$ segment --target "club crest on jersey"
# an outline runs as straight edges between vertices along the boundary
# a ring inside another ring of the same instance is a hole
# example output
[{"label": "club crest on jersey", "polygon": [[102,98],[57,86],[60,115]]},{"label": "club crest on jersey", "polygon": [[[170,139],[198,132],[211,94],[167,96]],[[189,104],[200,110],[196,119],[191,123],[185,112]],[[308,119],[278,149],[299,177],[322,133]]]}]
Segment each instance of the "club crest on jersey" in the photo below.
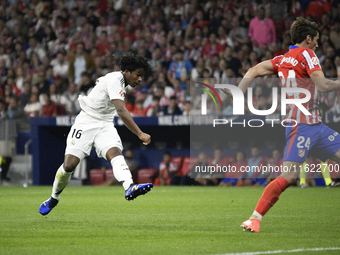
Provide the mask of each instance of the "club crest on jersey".
[{"label": "club crest on jersey", "polygon": [[298,152],[298,156],[302,158],[303,157],[305,156],[305,149],[299,149]]},{"label": "club crest on jersey", "polygon": [[327,138],[331,141],[334,141],[335,139],[336,138],[332,135],[331,135]]}]

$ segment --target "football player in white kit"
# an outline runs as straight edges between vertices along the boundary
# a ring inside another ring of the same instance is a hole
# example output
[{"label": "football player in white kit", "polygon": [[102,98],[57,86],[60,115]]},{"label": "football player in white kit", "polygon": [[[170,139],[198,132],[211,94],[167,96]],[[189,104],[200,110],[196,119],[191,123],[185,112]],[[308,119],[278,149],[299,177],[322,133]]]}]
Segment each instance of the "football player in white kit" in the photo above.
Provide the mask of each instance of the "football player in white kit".
[{"label": "football player in white kit", "polygon": [[88,96],[79,96],[79,102],[81,107],[81,111],[77,117],[68,135],[64,161],[57,171],[53,185],[51,197],[40,205],[39,211],[42,215],[46,215],[56,206],[59,201],[61,193],[68,183],[74,170],[81,160],[90,154],[92,146],[94,146],[99,157],[103,157],[111,163],[116,180],[121,183],[125,190],[125,199],[132,200],[138,196],[148,192],[153,188],[153,183],[141,184],[134,184],[132,178],[131,173],[122,154],[123,149],[121,140],[113,123],[113,119],[116,114],[120,117],[124,124],[142,141],[144,145],[148,145],[151,141],[150,135],[142,132],[133,119],[125,106],[124,98],[127,84],[134,88],[141,82],[144,75],[150,67],[145,58],[131,53],[120,58],[119,63],[121,71],[111,72],[97,79],[95,86]]}]

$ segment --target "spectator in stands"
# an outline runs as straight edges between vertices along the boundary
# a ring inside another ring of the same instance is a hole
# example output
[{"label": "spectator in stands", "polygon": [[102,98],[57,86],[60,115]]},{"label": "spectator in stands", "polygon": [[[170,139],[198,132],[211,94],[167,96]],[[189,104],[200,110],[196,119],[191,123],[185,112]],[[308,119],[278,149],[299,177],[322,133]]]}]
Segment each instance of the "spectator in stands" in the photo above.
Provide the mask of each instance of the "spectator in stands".
[{"label": "spectator in stands", "polygon": [[0,84],[5,82],[7,78],[8,68],[7,69],[5,59],[1,59],[0,57]]},{"label": "spectator in stands", "polygon": [[70,116],[74,116],[79,113],[80,109],[78,98],[80,94],[80,91],[76,89],[76,87],[75,83],[71,82],[70,81],[68,88],[62,95],[60,99],[60,104],[63,105],[66,114]]},{"label": "spectator in stands", "polygon": [[102,31],[101,34],[100,38],[97,42],[97,47],[99,51],[99,55],[102,56],[106,54],[109,55],[108,53],[109,53],[111,46],[111,45],[108,39],[108,35],[107,31]]},{"label": "spectator in stands", "polygon": [[214,70],[213,75],[213,76],[215,79],[217,84],[224,84],[224,80],[225,80],[227,75],[226,72],[227,64],[224,58],[221,58],[219,62],[218,67]]},{"label": "spectator in stands", "polygon": [[91,76],[95,68],[95,65],[91,55],[85,52],[84,50],[84,46],[82,42],[78,42],[76,45],[76,51],[70,57],[69,64],[70,62],[69,71],[69,75],[70,81],[74,82],[76,84],[80,83],[81,75],[84,71],[89,73]]},{"label": "spectator in stands", "polygon": [[67,59],[66,61],[66,52],[64,51],[59,51],[56,56],[56,58],[51,61],[51,65],[53,66],[53,76],[55,76],[59,75],[61,78],[66,79],[68,78],[69,63]]},{"label": "spectator in stands", "polygon": [[195,80],[199,78],[203,78],[202,73],[202,72],[205,67],[205,65],[203,57],[202,57],[198,58],[198,59],[196,63],[196,65],[191,71],[191,79]]},{"label": "spectator in stands", "polygon": [[321,18],[324,13],[329,13],[331,10],[331,2],[326,0],[326,1],[313,0],[309,2],[306,10],[304,14],[306,16],[310,16],[314,18],[319,22],[321,21]]},{"label": "spectator in stands", "polygon": [[217,42],[217,35],[214,33],[210,33],[209,38],[201,54],[208,58],[213,58],[211,57],[217,56],[222,52],[224,51],[224,46]]},{"label": "spectator in stands", "polygon": [[247,6],[243,6],[241,10],[241,14],[239,18],[240,25],[245,28],[248,29],[250,22],[253,17],[251,13],[250,8]]},{"label": "spectator in stands", "polygon": [[45,117],[54,117],[56,116],[58,112],[57,113],[57,108],[56,104],[52,101],[50,99],[50,95],[48,93],[44,93],[43,95],[44,99],[44,103],[45,102],[42,107],[42,116]]},{"label": "spectator in stands", "polygon": [[259,147],[257,146],[252,146],[251,151],[251,158],[248,159],[248,163],[249,171],[247,171],[242,181],[243,186],[248,186],[255,185],[258,181],[258,177],[261,173],[264,166],[266,166],[266,161],[262,155],[261,156],[261,151]]},{"label": "spectator in stands", "polygon": [[152,57],[149,64],[150,64],[152,72],[156,72],[156,71],[159,67],[163,67],[165,61],[164,56],[163,56],[160,48],[158,47],[156,47],[152,53]]},{"label": "spectator in stands", "polygon": [[[188,48],[188,45],[186,50],[187,54],[186,55],[188,60],[194,64],[195,62],[197,66],[198,59],[202,57],[202,53],[203,49],[202,42],[203,40],[201,35],[195,35],[192,40],[192,47],[190,43]],[[186,39],[189,40],[191,39]]]},{"label": "spectator in stands", "polygon": [[265,8],[262,6],[258,8],[257,13],[257,17],[253,18],[250,22],[249,27],[248,34],[252,42],[253,46],[257,48],[261,48],[263,44],[269,45],[274,42],[276,42],[276,35],[275,26],[273,20],[270,19],[265,16]]},{"label": "spectator in stands", "polygon": [[27,116],[24,111],[18,104],[18,100],[16,96],[11,96],[9,100],[6,116],[8,119],[12,119],[17,121],[16,125],[17,127],[17,131],[19,132],[26,131],[30,130],[30,125]]},{"label": "spectator in stands", "polygon": [[67,34],[63,31],[62,31],[57,35],[57,39],[53,45],[51,50],[51,55],[54,56],[59,52],[61,51],[65,51],[68,47],[69,43],[68,41]]},{"label": "spectator in stands", "polygon": [[224,179],[222,179],[219,185],[220,186],[242,186],[243,184],[242,179],[244,174],[244,170],[241,173],[242,169],[246,168],[248,164],[246,160],[246,155],[244,151],[240,150],[236,152],[236,156],[234,157],[237,159],[230,164],[230,168],[231,170],[224,175]]},{"label": "spectator in stands", "polygon": [[24,91],[24,83],[25,79],[22,67],[20,66],[18,66],[15,70],[15,83],[17,88],[22,92]]},{"label": "spectator in stands", "polygon": [[[214,150],[214,157],[210,163],[208,159],[206,154],[203,152],[199,154],[198,159],[199,157],[199,162],[195,165],[191,171],[190,175],[194,178],[194,182],[192,184],[196,185],[209,186],[214,186],[218,185],[220,181],[223,176],[223,172],[222,174],[218,173],[213,174],[209,172],[208,167],[211,166],[215,166],[219,165],[221,166],[225,164],[223,157],[222,150],[218,148]],[[199,171],[197,170],[200,169]]]},{"label": "spectator in stands", "polygon": [[56,83],[51,83],[49,87],[49,92],[48,92],[50,96],[50,100],[54,102],[57,106],[57,108],[60,104],[60,101],[61,95],[57,90],[57,88],[55,84]]},{"label": "spectator in stands", "polygon": [[2,121],[6,119],[7,118],[6,103],[3,99],[0,98],[0,121]]},{"label": "spectator in stands", "polygon": [[159,181],[161,186],[170,185],[178,185],[180,182],[180,178],[177,174],[178,168],[177,164],[174,163],[170,161],[172,161],[172,157],[170,152],[166,151],[163,155],[163,160],[160,164],[159,169]]},{"label": "spectator in stands", "polygon": [[340,53],[340,21],[338,18],[334,23],[333,30],[331,30],[330,35],[329,34],[330,39],[338,54]]},{"label": "spectator in stands", "polygon": [[92,89],[95,85],[95,84],[91,78],[91,76],[88,72],[84,71],[81,75],[81,78],[78,84],[77,85],[76,89],[81,93],[85,94],[89,94]]},{"label": "spectator in stands", "polygon": [[131,115],[134,116],[141,117],[146,116],[146,109],[143,109],[143,101],[141,100],[137,100],[134,105],[132,112],[131,110]]},{"label": "spectator in stands", "polygon": [[146,107],[146,116],[148,117],[155,116],[159,116],[160,110],[161,112],[160,102],[160,98],[157,96],[153,96],[152,103],[147,109]]},{"label": "spectator in stands", "polygon": [[163,109],[167,104],[168,106],[168,97],[166,97],[165,93],[165,89],[163,84],[162,83],[158,83],[157,86],[156,90],[156,94],[159,98],[160,99],[159,104],[159,105],[161,109],[162,111]]},{"label": "spectator in stands", "polygon": [[28,102],[24,108],[24,110],[26,114],[29,118],[32,117],[36,117],[40,116],[42,110],[42,106],[39,101],[39,97],[37,93],[32,93],[30,97],[30,101]]},{"label": "spectator in stands", "polygon": [[37,36],[31,36],[28,43],[29,47],[26,51],[26,54],[29,60],[31,58],[33,53],[36,53],[40,62],[42,62],[44,59],[46,55],[46,52],[44,48],[40,45],[39,45]]},{"label": "spectator in stands", "polygon": [[230,47],[234,47],[234,43],[228,34],[227,34],[225,26],[220,25],[217,31],[217,43],[219,43],[225,50],[225,47],[229,46]]},{"label": "spectator in stands", "polygon": [[191,105],[190,101],[185,101],[184,105],[184,109],[182,113],[182,115],[186,116],[190,116]]},{"label": "spectator in stands", "polygon": [[5,50],[5,46],[1,45],[0,46],[0,59],[3,59],[5,63],[6,68],[10,68],[11,66],[11,60],[9,54],[7,54]]},{"label": "spectator in stands", "polygon": [[233,42],[234,46],[236,49],[240,49],[240,47],[241,45],[249,43],[248,32],[246,28],[240,25],[239,18],[238,16],[234,16],[232,20],[232,28],[229,33],[229,36]]},{"label": "spectator in stands", "polygon": [[227,63],[227,66],[233,69],[234,73],[234,74],[238,75],[242,66],[240,59],[239,59],[234,56],[233,55],[233,51],[231,47],[226,47],[223,53],[223,57],[224,57]]},{"label": "spectator in stands", "polygon": [[24,84],[24,88],[19,97],[19,104],[23,109],[30,100],[31,94],[31,83],[27,81],[25,81]]},{"label": "spectator in stands", "polygon": [[193,67],[191,62],[183,59],[183,52],[182,50],[178,50],[174,58],[174,61],[171,62],[168,69],[167,76],[170,81],[173,79],[180,79],[183,85],[184,83],[185,85],[186,80],[190,78],[190,74]]},{"label": "spectator in stands", "polygon": [[162,111],[163,115],[181,115],[181,111],[177,104],[175,95],[174,97],[173,95],[172,97],[170,97],[168,105],[165,106]]},{"label": "spectator in stands", "polygon": [[202,29],[204,29],[202,28],[209,25],[209,22],[204,19],[204,12],[201,10],[197,10],[196,12],[195,19],[192,20],[191,23],[192,24],[194,28],[198,27]]}]

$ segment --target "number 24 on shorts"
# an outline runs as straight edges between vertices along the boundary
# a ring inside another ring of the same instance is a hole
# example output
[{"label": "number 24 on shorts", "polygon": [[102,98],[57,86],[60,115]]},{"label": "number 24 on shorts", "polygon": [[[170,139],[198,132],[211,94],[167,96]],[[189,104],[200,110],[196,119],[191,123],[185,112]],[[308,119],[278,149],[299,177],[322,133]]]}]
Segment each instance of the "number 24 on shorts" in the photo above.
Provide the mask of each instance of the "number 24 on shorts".
[{"label": "number 24 on shorts", "polygon": [[306,137],[300,136],[296,139],[298,140],[297,147],[298,148],[307,148],[309,151],[310,141],[310,137],[307,137],[307,139],[304,138]]}]

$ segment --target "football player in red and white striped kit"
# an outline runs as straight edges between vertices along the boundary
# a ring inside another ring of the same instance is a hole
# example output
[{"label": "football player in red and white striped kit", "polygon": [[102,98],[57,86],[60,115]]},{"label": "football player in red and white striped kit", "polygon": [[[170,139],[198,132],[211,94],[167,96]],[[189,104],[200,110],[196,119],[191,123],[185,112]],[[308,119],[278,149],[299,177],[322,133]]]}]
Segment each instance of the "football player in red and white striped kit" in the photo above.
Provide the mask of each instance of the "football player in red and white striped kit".
[{"label": "football player in red and white striped kit", "polygon": [[[330,159],[340,163],[340,137],[337,132],[324,125],[321,118],[318,106],[318,92],[328,92],[340,89],[340,82],[326,79],[322,70],[318,59],[314,52],[318,46],[319,32],[318,25],[303,18],[299,17],[292,25],[290,30],[293,45],[289,47],[289,52],[283,55],[270,60],[264,61],[253,67],[248,71],[240,83],[239,88],[245,93],[248,87],[250,87],[255,77],[259,77],[276,74],[280,77],[282,86],[286,88],[300,88],[307,89],[311,95],[310,100],[301,105],[311,114],[309,115],[305,113],[295,104],[290,106],[290,110],[286,117],[286,148],[283,161],[283,173],[266,187],[253,213],[249,219],[241,224],[244,230],[259,232],[261,222],[262,218],[267,212],[277,201],[281,193],[288,187],[295,182],[299,175],[303,163],[310,151],[323,161]],[[286,99],[302,99],[307,96],[303,93],[296,92],[286,95]],[[221,89],[226,93],[231,96],[230,90],[225,89]]]}]

